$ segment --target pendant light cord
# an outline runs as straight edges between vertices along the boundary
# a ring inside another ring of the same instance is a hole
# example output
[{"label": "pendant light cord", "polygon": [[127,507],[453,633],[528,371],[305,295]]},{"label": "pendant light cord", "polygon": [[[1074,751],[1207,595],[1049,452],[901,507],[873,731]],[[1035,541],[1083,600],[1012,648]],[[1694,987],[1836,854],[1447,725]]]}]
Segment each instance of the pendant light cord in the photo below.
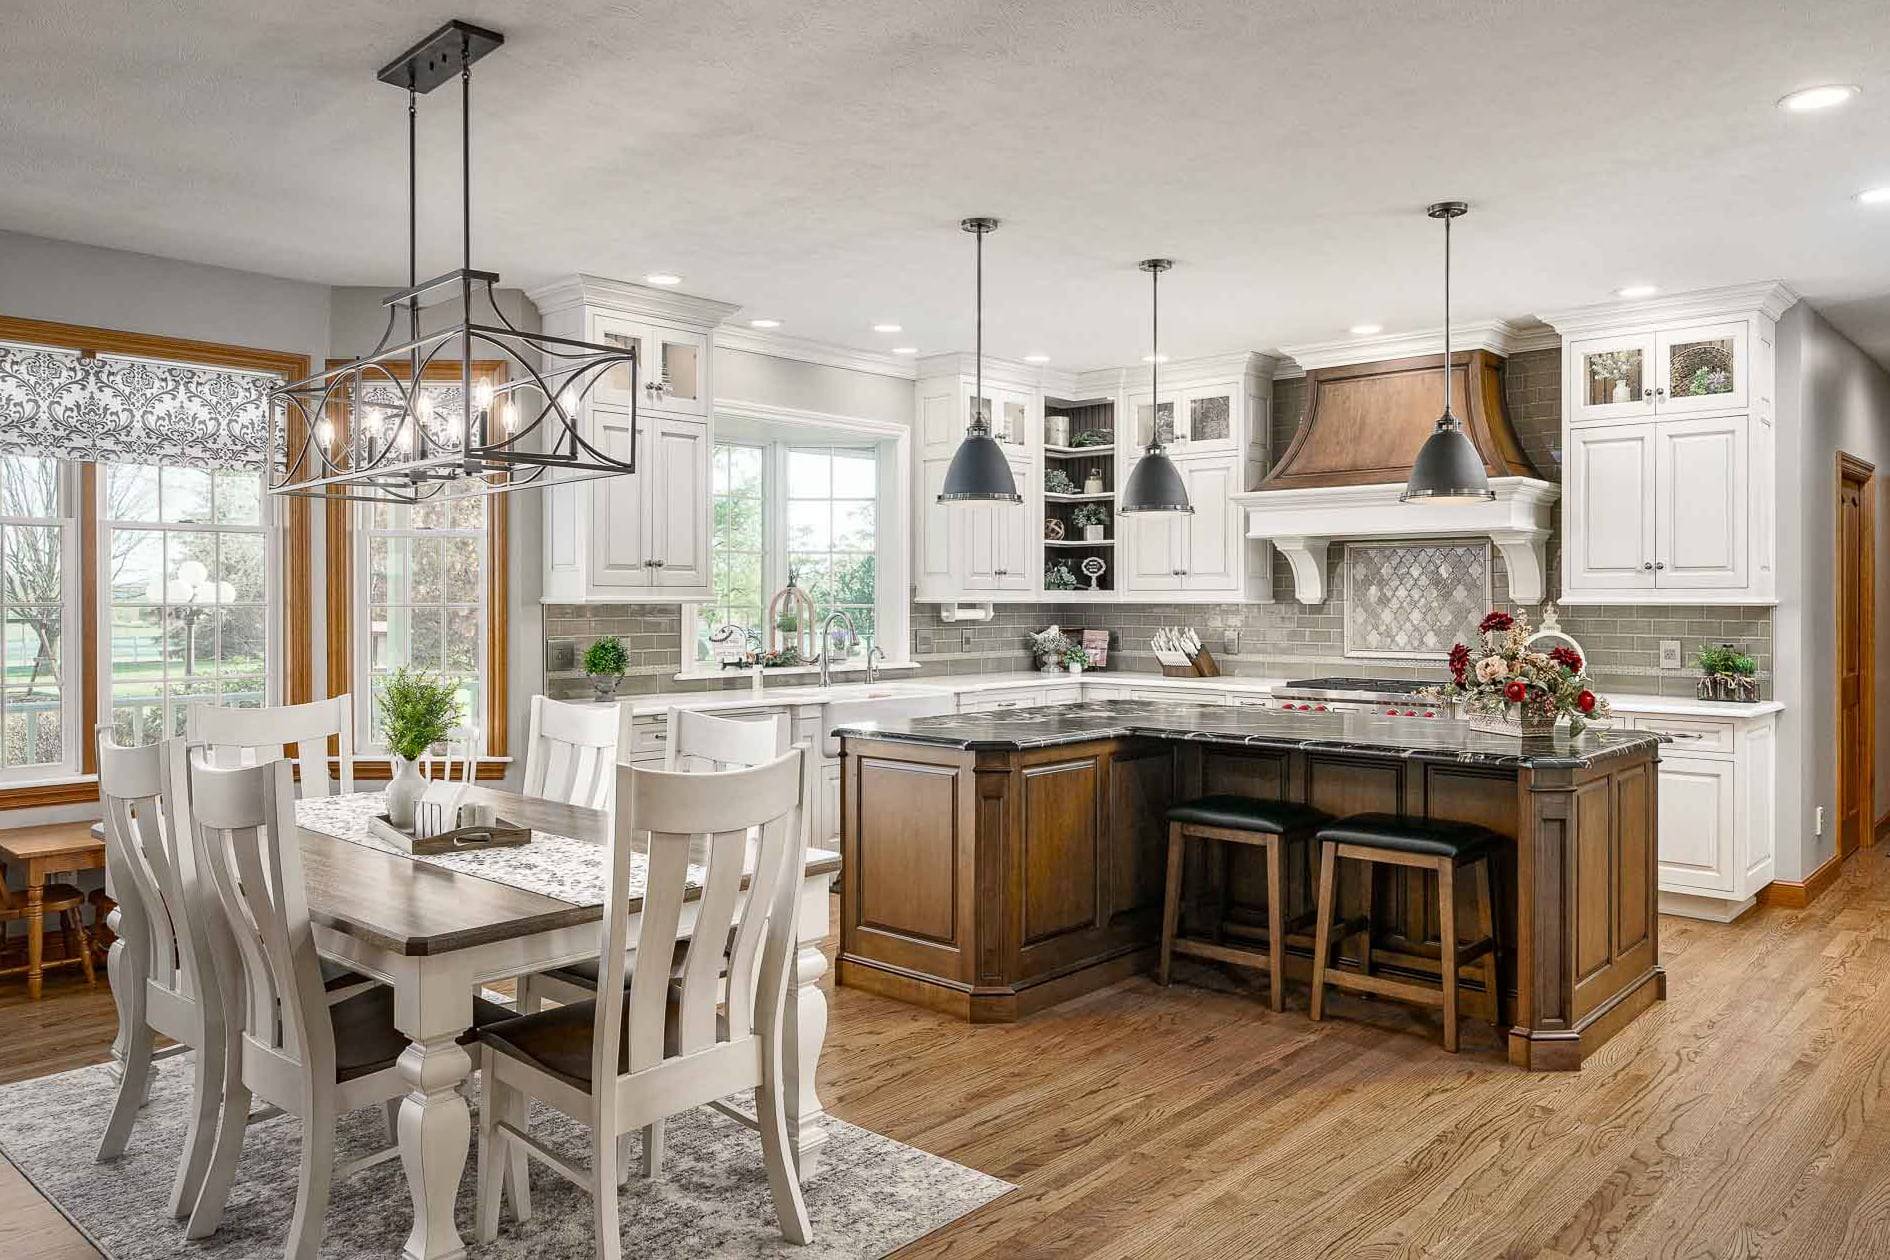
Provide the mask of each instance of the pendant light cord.
[{"label": "pendant light cord", "polygon": [[1444,220],[1445,227],[1444,258],[1445,269],[1444,286],[1444,315],[1443,409],[1442,418],[1446,421],[1454,421],[1451,405],[1452,349],[1451,328],[1451,239],[1452,219],[1447,216]]},{"label": "pendant light cord", "polygon": [[981,434],[990,432],[989,424],[984,410],[985,400],[982,391],[982,256],[984,229],[974,231],[975,241],[975,358],[974,429]]},{"label": "pendant light cord", "polygon": [[1159,419],[1159,268],[1151,268],[1151,278],[1151,436],[1148,452],[1157,452],[1161,449]]}]

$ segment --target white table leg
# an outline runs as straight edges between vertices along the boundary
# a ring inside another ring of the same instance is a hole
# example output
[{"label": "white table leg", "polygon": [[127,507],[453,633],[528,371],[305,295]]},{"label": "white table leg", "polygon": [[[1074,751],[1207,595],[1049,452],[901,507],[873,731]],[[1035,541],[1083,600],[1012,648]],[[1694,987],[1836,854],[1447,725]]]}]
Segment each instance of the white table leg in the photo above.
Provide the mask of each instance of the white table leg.
[{"label": "white table leg", "polygon": [[454,1203],[466,1162],[471,1134],[470,1110],[459,1088],[472,1072],[473,1058],[456,1041],[472,1021],[470,982],[451,974],[437,976],[421,974],[415,984],[397,985],[397,1026],[412,1042],[398,1059],[398,1070],[410,1088],[402,1103],[398,1123],[400,1155],[414,1209],[414,1224],[401,1253],[405,1260],[457,1260],[466,1253],[454,1219]]},{"label": "white table leg", "polygon": [[801,941],[790,977],[785,1012],[784,1060],[785,1098],[790,1144],[803,1185],[818,1173],[819,1153],[829,1137],[822,1123],[826,1115],[816,1092],[816,1072],[828,1022],[827,1000],[817,983],[828,967],[817,941]]}]

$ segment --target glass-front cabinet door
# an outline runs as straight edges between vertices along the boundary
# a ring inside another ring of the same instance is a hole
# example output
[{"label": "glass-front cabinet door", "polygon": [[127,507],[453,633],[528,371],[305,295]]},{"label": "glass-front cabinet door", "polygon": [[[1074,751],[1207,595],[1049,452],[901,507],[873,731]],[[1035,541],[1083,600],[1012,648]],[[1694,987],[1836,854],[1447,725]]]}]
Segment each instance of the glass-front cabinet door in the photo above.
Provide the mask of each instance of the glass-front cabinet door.
[{"label": "glass-front cabinet door", "polygon": [[[600,313],[592,318],[591,339],[607,345],[635,349],[638,356],[637,382],[639,410],[705,417],[708,405],[706,383],[707,337],[695,332],[649,325]],[[631,372],[625,364],[607,372],[591,391],[591,401],[628,407],[631,400]]]},{"label": "glass-front cabinet door", "polygon": [[1132,452],[1142,450],[1149,445],[1152,431],[1159,427],[1160,441],[1164,446],[1173,446],[1177,437],[1176,414],[1176,400],[1173,395],[1165,396],[1158,407],[1151,406],[1151,394],[1131,395],[1129,402],[1131,420],[1128,434]]},{"label": "glass-front cabinet door", "polygon": [[1177,445],[1179,450],[1205,452],[1231,449],[1234,443],[1235,421],[1235,396],[1232,390],[1223,388],[1186,391],[1178,396],[1179,415],[1176,426]]},{"label": "glass-front cabinet door", "polygon": [[1569,413],[1571,423],[1600,423],[1653,415],[1657,407],[1659,381],[1656,360],[1656,337],[1650,333],[1632,333],[1572,341],[1566,356],[1566,391],[1571,402]]},{"label": "glass-front cabinet door", "polygon": [[1685,328],[1659,333],[1657,340],[1658,384],[1660,391],[1657,408],[1662,415],[1745,410],[1748,404],[1747,363],[1747,326],[1742,322]]}]

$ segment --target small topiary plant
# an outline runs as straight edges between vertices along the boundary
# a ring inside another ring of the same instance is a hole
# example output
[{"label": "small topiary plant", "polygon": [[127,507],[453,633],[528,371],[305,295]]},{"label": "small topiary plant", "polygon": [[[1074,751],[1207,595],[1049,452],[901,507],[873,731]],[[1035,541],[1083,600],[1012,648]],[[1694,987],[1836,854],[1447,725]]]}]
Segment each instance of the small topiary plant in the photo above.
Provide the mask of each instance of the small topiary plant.
[{"label": "small topiary plant", "polygon": [[615,637],[604,637],[593,642],[585,651],[582,662],[585,673],[594,677],[621,677],[626,671],[629,661],[628,653],[622,641]]}]

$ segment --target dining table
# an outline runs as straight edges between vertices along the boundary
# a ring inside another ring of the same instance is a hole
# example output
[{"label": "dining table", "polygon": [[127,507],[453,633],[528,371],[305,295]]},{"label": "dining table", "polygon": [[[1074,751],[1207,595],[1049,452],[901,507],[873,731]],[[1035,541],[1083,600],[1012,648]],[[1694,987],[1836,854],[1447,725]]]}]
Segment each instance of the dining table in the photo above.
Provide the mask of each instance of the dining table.
[{"label": "dining table", "polygon": [[[532,829],[532,842],[520,847],[429,858],[399,852],[358,825],[378,810],[378,792],[298,801],[299,842],[315,944],[323,955],[393,988],[396,1026],[409,1042],[396,1065],[408,1089],[398,1112],[398,1145],[414,1214],[402,1251],[405,1260],[452,1260],[466,1251],[453,1210],[470,1149],[471,1115],[464,1087],[476,1064],[460,1038],[472,1024],[474,995],[489,984],[597,957],[610,824],[607,812],[470,785],[463,803],[490,805],[500,819]],[[830,885],[841,864],[837,852],[809,848],[798,901],[796,963],[790,970],[784,1025],[784,1087],[791,1149],[803,1182],[814,1174],[826,1135],[815,1072],[827,1028],[827,1000],[818,983],[828,967],[820,946],[829,933]],[[692,888],[678,927],[679,938],[690,935],[698,892]],[[630,937],[635,940],[642,900],[630,900]]]}]

